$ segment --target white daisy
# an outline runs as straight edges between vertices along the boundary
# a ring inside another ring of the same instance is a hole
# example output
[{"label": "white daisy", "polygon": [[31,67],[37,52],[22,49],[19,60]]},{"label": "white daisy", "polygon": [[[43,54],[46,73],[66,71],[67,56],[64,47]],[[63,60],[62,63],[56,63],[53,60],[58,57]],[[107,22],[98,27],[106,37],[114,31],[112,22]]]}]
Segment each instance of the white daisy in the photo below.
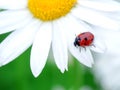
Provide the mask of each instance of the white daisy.
[{"label": "white daisy", "polygon": [[[96,34],[92,31],[92,27],[96,26],[98,28],[115,29],[119,29],[120,27],[118,23],[117,18],[115,20],[108,14],[110,14],[114,12],[116,17],[119,14],[117,14],[120,10],[120,4],[114,1],[107,1],[101,0],[103,1],[93,0],[50,0],[11,0],[9,3],[8,0],[0,0],[0,8],[5,10],[1,12],[0,13],[0,34],[2,34],[8,32],[13,31],[5,40],[1,42],[0,47],[0,64],[1,66],[6,64],[10,62],[20,55],[22,53],[31,45],[32,45],[30,64],[33,75],[36,77],[40,74],[45,65],[51,44],[52,41],[52,48],[55,61],[59,69],[63,72],[68,69],[67,68],[68,60],[68,54],[67,49],[68,47],[70,51],[79,61],[87,66],[91,67],[93,63],[93,59],[91,53],[89,49],[91,47],[91,49],[95,51],[102,52],[105,50],[104,45],[96,38],[98,38]],[[86,31],[90,31],[94,34],[95,38],[94,42],[94,46],[87,47],[80,52],[79,49],[74,46],[75,35],[77,35],[81,32],[85,32]]]}]

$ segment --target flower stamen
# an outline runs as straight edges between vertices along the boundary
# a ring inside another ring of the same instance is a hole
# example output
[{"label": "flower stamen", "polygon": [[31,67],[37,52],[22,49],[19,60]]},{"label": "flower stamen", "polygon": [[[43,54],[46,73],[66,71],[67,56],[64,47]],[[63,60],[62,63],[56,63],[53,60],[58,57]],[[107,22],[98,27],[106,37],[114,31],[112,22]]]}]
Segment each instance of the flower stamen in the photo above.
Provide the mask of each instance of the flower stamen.
[{"label": "flower stamen", "polygon": [[74,7],[77,2],[77,0],[28,0],[28,7],[30,11],[34,16],[34,17],[38,18],[43,21],[49,21],[57,19],[63,16],[64,16],[69,13],[72,8]]}]

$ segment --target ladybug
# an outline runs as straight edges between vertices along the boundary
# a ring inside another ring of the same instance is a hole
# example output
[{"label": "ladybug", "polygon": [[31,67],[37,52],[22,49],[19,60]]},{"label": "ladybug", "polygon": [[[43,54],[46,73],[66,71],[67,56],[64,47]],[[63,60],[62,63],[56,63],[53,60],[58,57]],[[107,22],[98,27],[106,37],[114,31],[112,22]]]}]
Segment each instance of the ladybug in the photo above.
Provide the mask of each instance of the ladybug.
[{"label": "ladybug", "polygon": [[94,39],[94,35],[90,32],[84,32],[82,33],[81,33],[77,36],[76,37],[74,42],[74,46],[77,47],[82,46],[80,47],[84,47],[92,45],[92,43]]}]

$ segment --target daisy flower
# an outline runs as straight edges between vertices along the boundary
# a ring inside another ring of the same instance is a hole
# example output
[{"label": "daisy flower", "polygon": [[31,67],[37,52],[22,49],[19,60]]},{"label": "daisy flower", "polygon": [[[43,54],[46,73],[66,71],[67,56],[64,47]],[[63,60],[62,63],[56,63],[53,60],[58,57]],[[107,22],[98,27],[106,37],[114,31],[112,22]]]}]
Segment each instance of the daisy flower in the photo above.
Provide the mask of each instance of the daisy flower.
[{"label": "daisy flower", "polygon": [[[44,67],[46,62],[50,47],[51,45],[52,47],[53,54],[56,63],[61,72],[64,72],[68,67],[67,68],[68,60],[68,49],[80,62],[89,67],[91,67],[93,63],[93,59],[91,54],[90,49],[95,50],[93,51],[103,52],[105,49],[104,45],[99,41],[97,34],[91,29],[95,26],[98,28],[114,29],[118,29],[120,28],[117,17],[118,17],[118,13],[120,10],[120,5],[119,3],[112,0],[108,1],[101,0],[10,0],[10,2],[7,1],[9,0],[0,0],[0,8],[5,11],[0,12],[0,34],[1,34],[5,33],[13,31],[12,32],[5,40],[1,42],[0,47],[0,65],[2,66],[10,62],[20,55],[22,53],[29,47],[32,45],[31,53],[30,58],[30,65],[33,75],[36,77],[40,74]],[[77,35],[80,33],[85,32],[88,31],[93,33],[95,38],[93,42],[94,46],[90,46],[84,47],[87,49],[83,49],[81,46],[81,51],[74,45],[75,35]],[[109,14],[113,14],[113,11],[116,18],[117,19],[113,19],[113,17]]]}]

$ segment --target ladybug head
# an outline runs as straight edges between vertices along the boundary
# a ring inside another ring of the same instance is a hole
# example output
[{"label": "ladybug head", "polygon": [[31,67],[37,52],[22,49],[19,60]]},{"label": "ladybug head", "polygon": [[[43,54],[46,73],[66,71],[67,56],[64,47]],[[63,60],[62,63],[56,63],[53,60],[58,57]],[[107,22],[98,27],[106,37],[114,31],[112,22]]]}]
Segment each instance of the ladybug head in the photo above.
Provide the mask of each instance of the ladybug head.
[{"label": "ladybug head", "polygon": [[78,37],[76,37],[74,42],[74,46],[80,46],[80,43],[78,43],[82,40]]}]

